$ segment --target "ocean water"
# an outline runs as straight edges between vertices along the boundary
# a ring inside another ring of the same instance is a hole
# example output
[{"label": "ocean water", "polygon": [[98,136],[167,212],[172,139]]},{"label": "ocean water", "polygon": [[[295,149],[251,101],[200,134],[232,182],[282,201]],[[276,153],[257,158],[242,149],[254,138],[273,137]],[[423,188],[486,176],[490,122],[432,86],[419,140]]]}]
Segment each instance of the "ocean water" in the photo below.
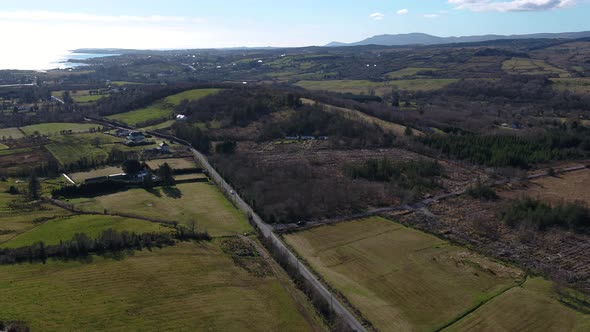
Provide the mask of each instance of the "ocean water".
[{"label": "ocean water", "polygon": [[[70,51],[54,51],[40,50],[42,51],[28,52],[0,52],[0,70],[6,69],[21,70],[47,70],[60,68],[63,69],[84,66],[85,64],[76,62],[76,60],[82,60],[99,57],[114,56],[118,54],[103,54],[81,53],[74,53]],[[68,60],[72,60],[75,62],[68,62]]]}]

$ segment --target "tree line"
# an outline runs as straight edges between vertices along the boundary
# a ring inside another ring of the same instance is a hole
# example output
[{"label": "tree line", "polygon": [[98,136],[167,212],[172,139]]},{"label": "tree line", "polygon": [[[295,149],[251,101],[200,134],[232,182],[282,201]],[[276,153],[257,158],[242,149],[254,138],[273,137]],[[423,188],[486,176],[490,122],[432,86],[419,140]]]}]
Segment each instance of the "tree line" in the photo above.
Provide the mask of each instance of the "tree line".
[{"label": "tree line", "polygon": [[62,241],[58,244],[54,245],[46,245],[42,240],[31,245],[17,248],[6,248],[0,249],[0,265],[24,263],[42,262],[44,265],[47,260],[51,258],[67,260],[83,258],[92,255],[98,255],[105,256],[109,254],[118,253],[128,250],[139,250],[165,247],[175,245],[175,240],[184,241],[210,241],[212,237],[206,232],[198,232],[194,228],[190,229],[184,226],[177,225],[175,231],[170,233],[147,233],[139,234],[125,231],[119,232],[112,229],[108,229],[101,232],[97,238],[93,239],[84,233],[77,233],[70,240]]},{"label": "tree line", "polygon": [[501,213],[501,218],[505,221],[507,225],[514,228],[520,226],[544,231],[552,227],[560,228],[578,232],[588,233],[590,230],[590,209],[580,203],[560,203],[552,206],[541,201],[530,197],[525,197],[509,203]]}]

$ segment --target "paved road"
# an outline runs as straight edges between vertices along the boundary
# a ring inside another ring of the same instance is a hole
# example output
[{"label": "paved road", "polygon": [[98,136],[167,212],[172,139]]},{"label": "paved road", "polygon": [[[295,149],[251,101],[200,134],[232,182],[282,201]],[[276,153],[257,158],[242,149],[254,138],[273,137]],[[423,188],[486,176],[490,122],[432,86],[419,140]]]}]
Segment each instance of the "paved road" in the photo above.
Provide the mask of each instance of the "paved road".
[{"label": "paved road", "polygon": [[[229,198],[235,203],[237,207],[250,216],[255,225],[263,235],[271,240],[276,247],[287,256],[294,266],[297,266],[302,276],[311,283],[327,302],[331,304],[334,311],[339,316],[353,329],[360,332],[366,331],[365,327],[359,322],[356,318],[314,275],[281,240],[273,231],[273,227],[264,222],[255,212],[236,192],[210,164],[205,156],[190,145],[190,143],[178,138],[160,134],[155,132],[147,131],[153,136],[168,140],[172,140],[188,147],[194,156],[209,173],[210,177]],[[95,122],[121,129],[133,129],[129,127],[114,126],[112,123],[93,119],[89,119]]]}]

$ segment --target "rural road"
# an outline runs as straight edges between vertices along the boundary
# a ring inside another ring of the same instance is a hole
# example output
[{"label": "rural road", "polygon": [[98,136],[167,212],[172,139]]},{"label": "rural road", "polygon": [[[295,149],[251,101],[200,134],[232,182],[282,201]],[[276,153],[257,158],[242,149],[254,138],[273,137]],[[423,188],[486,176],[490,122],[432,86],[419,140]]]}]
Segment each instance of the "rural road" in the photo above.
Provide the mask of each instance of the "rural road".
[{"label": "rural road", "polygon": [[[365,327],[356,318],[316,277],[281,240],[273,231],[273,227],[262,220],[255,212],[220,175],[210,164],[204,155],[192,147],[190,143],[172,136],[164,135],[150,131],[146,132],[153,136],[168,140],[172,140],[189,148],[194,156],[209,173],[210,177],[226,195],[230,199],[234,202],[237,207],[251,217],[252,220],[261,233],[273,243],[282,253],[286,255],[291,263],[298,267],[300,273],[318,292],[327,302],[331,304],[333,311],[354,330],[361,332],[366,331]],[[106,121],[95,119],[88,119],[101,124],[120,129],[132,129],[134,128],[118,126]]]}]

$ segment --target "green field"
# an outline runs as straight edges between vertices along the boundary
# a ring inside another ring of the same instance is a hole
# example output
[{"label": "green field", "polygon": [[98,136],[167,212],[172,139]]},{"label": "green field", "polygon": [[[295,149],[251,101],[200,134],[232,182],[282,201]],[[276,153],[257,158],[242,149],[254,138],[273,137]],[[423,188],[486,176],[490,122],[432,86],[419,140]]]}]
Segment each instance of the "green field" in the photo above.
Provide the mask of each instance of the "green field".
[{"label": "green field", "polygon": [[143,85],[144,83],[133,82],[125,81],[113,81],[109,83],[116,86],[133,85]]},{"label": "green field", "polygon": [[553,293],[551,289],[551,283],[539,278],[533,278],[526,281],[523,287],[514,288],[495,298],[444,331],[480,331],[484,332],[505,331],[519,331],[524,332],[547,331],[590,331],[590,316],[578,312],[560,303],[557,299],[553,298]]},{"label": "green field", "polygon": [[92,198],[72,200],[77,206],[85,210],[100,212],[106,210],[113,212],[122,212],[142,216],[158,218],[165,220],[186,223],[194,219],[199,229],[206,230],[213,236],[232,235],[236,233],[242,233],[252,230],[245,216],[234,207],[212,183],[189,183],[177,185],[178,192],[168,194],[164,188],[155,188],[156,192],[149,192],[143,189],[134,189],[109,195]]},{"label": "green field", "polygon": [[[88,103],[96,101],[102,98],[110,96],[108,95],[110,94],[91,95],[89,94],[89,90],[80,90],[76,91],[70,91],[70,94],[74,102],[79,103]],[[63,98],[63,95],[65,91],[53,91],[52,90],[51,95],[59,98]]]},{"label": "green field", "polygon": [[302,80],[295,84],[308,90],[327,91],[341,93],[364,94],[369,95],[373,93],[376,95],[381,96],[392,91],[392,89],[414,91],[428,91],[440,89],[450,84],[459,81],[455,79],[413,79],[409,80],[398,80],[383,82],[375,82],[364,80],[328,80],[320,81]]},{"label": "green field", "polygon": [[230,256],[220,249],[218,242],[200,244],[184,243],[163,249],[144,250],[121,260],[116,260],[94,257],[91,263],[50,261],[46,264],[29,264],[0,266],[0,287],[2,294],[0,301],[0,320],[21,320],[27,322],[33,331],[245,331],[310,331],[311,327],[298,310],[294,302],[275,277],[255,275],[235,265]]},{"label": "green field", "polygon": [[570,91],[574,93],[586,94],[590,94],[590,78],[555,78],[552,79],[554,86],[557,90],[564,91]]},{"label": "green field", "polygon": [[[348,109],[325,104],[323,104],[327,112],[337,113],[349,119],[361,121],[365,123],[372,124],[376,125],[385,131],[392,133],[398,136],[403,136],[406,129],[406,126],[386,121],[380,119],[361,112],[356,110]],[[302,99],[303,103],[311,105],[315,104],[315,101],[307,99]],[[418,136],[423,134],[422,132],[415,129],[413,129],[413,133]]]},{"label": "green field", "polygon": [[433,68],[415,68],[409,67],[411,68],[406,68],[396,71],[387,74],[386,76],[391,79],[397,79],[414,77],[419,76],[418,73],[428,71],[437,71],[441,69]]},{"label": "green field", "polygon": [[1,143],[0,144],[0,150],[5,150],[9,149],[9,147]]},{"label": "green field", "polygon": [[64,135],[50,137],[53,143],[46,145],[47,150],[56,158],[61,165],[65,165],[75,163],[79,160],[86,158],[90,160],[104,161],[107,157],[110,150],[116,146],[122,149],[127,148],[122,145],[115,145],[116,142],[122,142],[122,139],[99,133],[85,133],[87,134]]},{"label": "green field", "polygon": [[161,164],[168,163],[171,168],[175,169],[179,169],[194,168],[198,166],[193,159],[189,158],[169,158],[167,159],[159,159],[151,160],[146,162],[148,166],[152,169],[157,169]]},{"label": "green field", "polygon": [[46,244],[57,244],[61,241],[69,240],[77,233],[84,233],[90,237],[95,238],[103,231],[111,228],[117,231],[126,231],[138,233],[143,233],[169,231],[170,229],[159,224],[143,220],[124,218],[111,216],[93,215],[83,215],[79,216],[72,216],[61,219],[51,220],[15,237],[9,241],[1,245],[1,247],[10,247],[14,248],[31,245],[38,241],[42,241]]},{"label": "green field", "polygon": [[7,193],[10,186],[16,186],[22,191],[25,185],[24,183],[17,183],[10,179],[6,182],[0,181],[0,244],[4,243],[19,234],[30,230],[39,224],[34,223],[37,220],[43,220],[47,218],[63,217],[71,214],[67,211],[50,205],[45,205],[35,208],[21,209],[10,204],[23,198],[19,195],[11,195]]},{"label": "green field", "polygon": [[379,331],[432,331],[444,326],[483,301],[517,285],[524,276],[520,270],[503,265],[459,247],[454,246],[435,237],[381,218],[377,217],[316,228],[284,236],[287,242],[299,252],[316,271],[347,298]]},{"label": "green field", "polygon": [[135,126],[144,122],[161,119],[165,122],[173,115],[174,109],[182,100],[197,100],[211,94],[217,93],[220,89],[196,89],[183,92],[175,95],[169,96],[154,103],[148,107],[123,113],[112,115],[106,118]]},{"label": "green field", "polygon": [[507,60],[502,63],[502,70],[503,70],[511,74],[530,75],[549,75],[553,74],[557,75],[562,78],[570,77],[570,74],[565,70],[556,67],[549,64],[542,60],[529,59],[523,58],[512,58],[511,60]]},{"label": "green field", "polygon": [[77,133],[87,132],[91,129],[100,127],[99,125],[87,123],[45,123],[23,127],[21,129],[28,135],[32,135],[36,132],[42,135],[57,135],[63,130],[67,131],[71,130],[72,132]]},{"label": "green field", "polygon": [[2,128],[4,129],[0,129],[0,139],[8,139],[10,138],[15,139],[19,139],[24,137],[24,134],[17,128]]},{"label": "green field", "polygon": [[91,171],[83,172],[79,172],[68,174],[69,177],[77,183],[81,183],[87,179],[92,178],[106,176],[114,174],[123,173],[121,167],[111,166],[113,167],[102,167]]},{"label": "green field", "polygon": [[174,120],[169,120],[152,126],[144,127],[141,129],[149,131],[154,130],[168,129],[169,128],[177,121]]}]

